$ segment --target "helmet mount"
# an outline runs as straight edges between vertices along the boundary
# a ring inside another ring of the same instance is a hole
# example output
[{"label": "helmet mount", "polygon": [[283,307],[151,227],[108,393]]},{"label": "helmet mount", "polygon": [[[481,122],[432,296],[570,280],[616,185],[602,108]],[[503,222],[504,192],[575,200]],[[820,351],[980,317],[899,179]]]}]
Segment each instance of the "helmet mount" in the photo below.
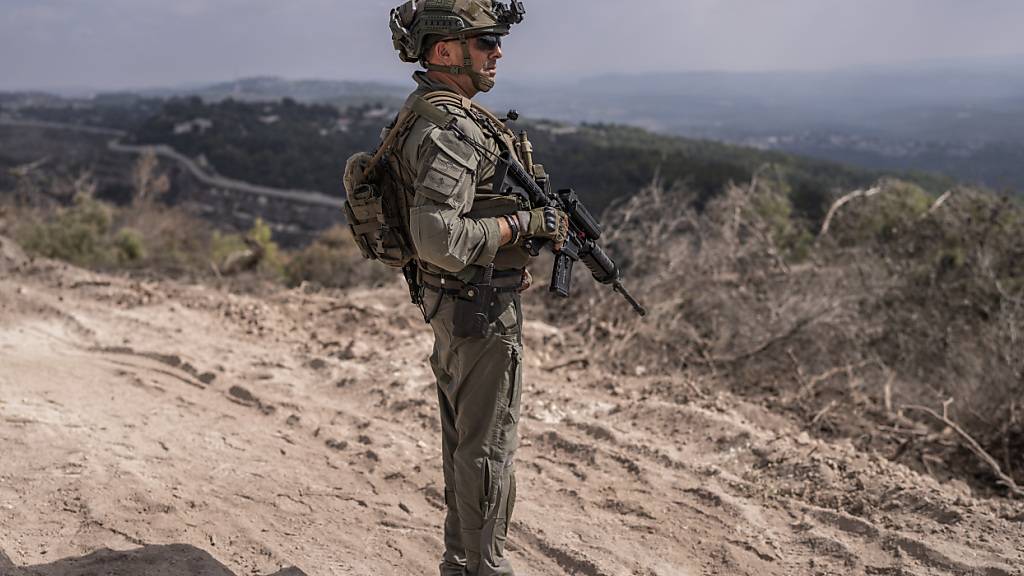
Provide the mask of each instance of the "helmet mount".
[{"label": "helmet mount", "polygon": [[525,8],[522,1],[514,0],[510,0],[508,7],[497,1],[494,6],[498,21],[503,23],[509,27],[522,22],[526,13]]}]

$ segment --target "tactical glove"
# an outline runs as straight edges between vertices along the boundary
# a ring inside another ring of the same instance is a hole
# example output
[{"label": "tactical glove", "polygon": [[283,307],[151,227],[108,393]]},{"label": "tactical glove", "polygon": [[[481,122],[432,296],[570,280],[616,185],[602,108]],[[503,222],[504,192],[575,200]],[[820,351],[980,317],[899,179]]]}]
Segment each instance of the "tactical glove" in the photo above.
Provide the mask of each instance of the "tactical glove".
[{"label": "tactical glove", "polygon": [[541,207],[528,212],[519,212],[518,214],[523,232],[523,238],[541,238],[550,239],[555,245],[556,251],[561,249],[568,236],[568,216],[560,210],[552,207]]}]

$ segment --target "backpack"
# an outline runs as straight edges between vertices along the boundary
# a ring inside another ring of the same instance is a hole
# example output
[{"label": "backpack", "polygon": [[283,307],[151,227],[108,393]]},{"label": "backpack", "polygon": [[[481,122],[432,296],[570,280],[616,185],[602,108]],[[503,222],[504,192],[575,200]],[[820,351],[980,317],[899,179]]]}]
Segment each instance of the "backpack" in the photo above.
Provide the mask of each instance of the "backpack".
[{"label": "backpack", "polygon": [[344,208],[348,224],[354,240],[364,258],[379,261],[391,267],[402,268],[417,255],[408,233],[408,208],[411,194],[401,182],[388,157],[399,135],[410,128],[415,117],[406,106],[386,134],[374,157],[364,153],[359,153],[351,157],[346,164],[345,177],[346,200]]},{"label": "backpack", "polygon": [[[375,154],[358,153],[347,161],[344,180],[347,197],[344,209],[353,238],[364,258],[379,261],[393,268],[403,268],[417,256],[410,238],[408,216],[414,190],[403,184],[389,156],[396,144],[404,139],[418,118],[422,117],[439,127],[447,128],[454,118],[435,104],[454,104],[487,116],[494,122],[500,122],[493,114],[469,99],[443,90],[422,96],[411,96],[394,122],[387,130]],[[504,136],[505,146],[514,146],[513,137]]]}]

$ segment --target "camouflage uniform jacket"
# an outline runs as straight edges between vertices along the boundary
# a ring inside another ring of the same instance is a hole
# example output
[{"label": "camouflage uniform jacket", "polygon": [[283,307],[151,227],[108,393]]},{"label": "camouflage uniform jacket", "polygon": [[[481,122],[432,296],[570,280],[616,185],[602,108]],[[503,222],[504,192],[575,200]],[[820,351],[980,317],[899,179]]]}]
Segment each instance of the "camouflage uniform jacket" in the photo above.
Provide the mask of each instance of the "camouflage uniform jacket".
[{"label": "camouflage uniform jacket", "polygon": [[[398,142],[391,160],[404,184],[415,191],[409,213],[409,232],[423,270],[435,274],[450,274],[465,280],[471,279],[475,267],[493,264],[497,270],[524,269],[531,257],[520,245],[500,246],[498,216],[526,208],[517,197],[496,195],[492,191],[492,181],[495,171],[495,157],[508,147],[502,142],[501,133],[507,129],[465,107],[442,104],[439,108],[455,117],[462,132],[491,154],[484,153],[457,137],[453,131],[441,128],[423,118],[418,118],[404,138]],[[455,92],[445,84],[433,81],[422,71],[413,75],[419,86],[413,95],[423,96],[436,91]]]}]

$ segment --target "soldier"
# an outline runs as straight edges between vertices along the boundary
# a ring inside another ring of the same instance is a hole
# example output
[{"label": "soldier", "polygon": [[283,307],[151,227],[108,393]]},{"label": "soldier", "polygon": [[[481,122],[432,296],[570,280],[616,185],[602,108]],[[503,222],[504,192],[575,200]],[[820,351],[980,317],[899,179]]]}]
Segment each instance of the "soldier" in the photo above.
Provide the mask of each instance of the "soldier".
[{"label": "soldier", "polygon": [[418,86],[409,103],[420,97],[432,106],[414,105],[415,120],[404,127],[396,121],[391,130],[400,130],[387,160],[408,196],[407,233],[414,247],[421,306],[436,338],[430,362],[436,381],[442,427],[443,470],[447,508],[441,576],[486,576],[515,574],[503,550],[515,499],[514,455],[517,447],[522,375],[522,318],[520,294],[531,283],[526,268],[531,258],[521,243],[530,237],[550,239],[558,246],[567,239],[567,216],[551,207],[532,210],[519,199],[491,189],[499,153],[518,154],[515,136],[498,118],[470,99],[494,87],[498,61],[503,57],[502,39],[524,14],[520,1],[507,6],[490,0],[413,0],[392,11],[395,46],[404,62],[419,62],[426,70],[413,74]]}]

